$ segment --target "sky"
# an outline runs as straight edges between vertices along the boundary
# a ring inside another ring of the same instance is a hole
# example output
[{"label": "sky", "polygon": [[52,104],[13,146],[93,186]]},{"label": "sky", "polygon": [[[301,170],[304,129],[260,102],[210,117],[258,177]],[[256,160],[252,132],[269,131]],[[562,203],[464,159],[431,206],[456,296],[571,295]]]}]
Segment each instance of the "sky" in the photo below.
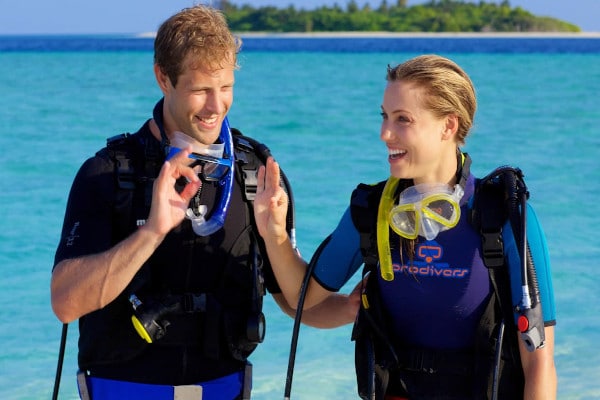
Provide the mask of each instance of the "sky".
[{"label": "sky", "polygon": [[[0,0],[0,35],[29,34],[121,34],[154,32],[164,19],[183,8],[199,3],[210,4],[210,0],[106,0],[96,1],[74,0],[25,0],[21,1],[11,0]],[[585,32],[600,32],[600,0],[509,0],[512,7],[519,6],[535,15],[554,17],[577,25]],[[270,5],[281,7],[292,5],[299,9],[313,9],[320,6],[330,6],[337,4],[344,8],[349,0],[229,0],[238,5],[249,4],[255,7]],[[359,6],[369,3],[373,8],[380,4],[382,0],[355,0]],[[408,0],[408,6],[422,3],[427,0]],[[393,4],[395,0],[387,0],[389,4]]]}]

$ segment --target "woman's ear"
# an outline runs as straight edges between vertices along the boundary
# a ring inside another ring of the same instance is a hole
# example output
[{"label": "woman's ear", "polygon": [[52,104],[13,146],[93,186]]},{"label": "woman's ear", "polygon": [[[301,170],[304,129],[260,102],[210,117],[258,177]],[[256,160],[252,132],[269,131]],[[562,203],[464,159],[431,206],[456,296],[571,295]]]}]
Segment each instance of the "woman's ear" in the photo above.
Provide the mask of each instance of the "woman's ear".
[{"label": "woman's ear", "polygon": [[445,141],[446,140],[453,138],[456,134],[458,130],[459,126],[459,123],[458,116],[454,114],[449,114],[451,115],[446,116],[444,129],[442,133],[442,137]]}]

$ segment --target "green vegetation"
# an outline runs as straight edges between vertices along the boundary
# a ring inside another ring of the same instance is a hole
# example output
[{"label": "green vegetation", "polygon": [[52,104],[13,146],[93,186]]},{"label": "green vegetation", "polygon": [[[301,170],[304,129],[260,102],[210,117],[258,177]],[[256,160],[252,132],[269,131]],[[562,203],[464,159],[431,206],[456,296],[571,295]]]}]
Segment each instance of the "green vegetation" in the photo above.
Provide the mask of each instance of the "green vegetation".
[{"label": "green vegetation", "polygon": [[367,5],[360,9],[355,0],[349,0],[345,10],[336,4],[332,7],[323,6],[312,10],[297,9],[293,6],[279,8],[271,6],[255,8],[249,5],[236,6],[225,0],[220,0],[220,7],[227,17],[231,30],[239,32],[338,32],[351,31],[374,32],[380,31],[391,32],[580,32],[581,28],[570,23],[549,17],[537,17],[520,7],[511,8],[509,1],[505,0],[499,4],[482,2],[474,3],[457,0],[432,0],[421,5],[407,6],[407,0],[397,0],[395,5],[385,0],[375,9]]}]

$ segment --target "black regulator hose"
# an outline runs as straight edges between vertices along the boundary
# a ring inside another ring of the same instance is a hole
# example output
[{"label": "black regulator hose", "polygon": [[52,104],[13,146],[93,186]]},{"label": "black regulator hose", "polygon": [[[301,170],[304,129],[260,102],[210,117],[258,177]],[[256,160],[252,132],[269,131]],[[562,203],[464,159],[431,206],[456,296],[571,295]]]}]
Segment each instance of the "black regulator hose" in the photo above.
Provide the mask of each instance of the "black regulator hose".
[{"label": "black regulator hose", "polygon": [[310,263],[304,277],[299,297],[298,305],[295,316],[289,355],[284,398],[286,400],[290,399],[293,376],[294,365],[295,361],[299,331],[301,323],[302,312],[306,294],[311,275],[314,269],[314,263]]},{"label": "black regulator hose", "polygon": [[57,400],[58,398],[59,389],[61,378],[66,343],[68,328],[68,324],[64,323],[62,327],[61,342],[60,340],[59,355],[57,365],[55,380],[52,398],[52,400]]},{"label": "black regulator hose", "polygon": [[288,365],[288,368],[286,378],[286,383],[284,395],[284,400],[289,400],[290,398],[293,373],[295,359],[299,332],[305,299],[311,277],[315,268],[317,259],[324,248],[330,240],[331,236],[329,236],[322,242],[314,254],[307,268],[300,291],[294,322]]}]

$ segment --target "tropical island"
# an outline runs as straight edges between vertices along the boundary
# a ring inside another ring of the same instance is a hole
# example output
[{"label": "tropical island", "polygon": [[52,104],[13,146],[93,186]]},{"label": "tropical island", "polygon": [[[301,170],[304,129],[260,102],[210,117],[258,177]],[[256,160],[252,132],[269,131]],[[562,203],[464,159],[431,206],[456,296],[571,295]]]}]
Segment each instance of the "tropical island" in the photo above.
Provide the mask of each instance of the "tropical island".
[{"label": "tropical island", "polygon": [[407,6],[408,0],[382,1],[378,7],[372,8],[368,4],[360,8],[354,0],[348,1],[345,9],[336,4],[332,7],[324,6],[312,10],[298,9],[291,5],[284,8],[272,6],[254,7],[247,4],[237,6],[226,0],[219,0],[216,5],[225,13],[231,30],[238,32],[288,33],[295,32],[309,33],[332,32],[435,32],[497,33],[514,32],[524,33],[541,32],[582,32],[578,26],[555,18],[534,15],[520,7],[511,7],[510,2],[505,0],[498,4],[481,1],[477,3],[460,0],[433,0],[419,5]]}]

